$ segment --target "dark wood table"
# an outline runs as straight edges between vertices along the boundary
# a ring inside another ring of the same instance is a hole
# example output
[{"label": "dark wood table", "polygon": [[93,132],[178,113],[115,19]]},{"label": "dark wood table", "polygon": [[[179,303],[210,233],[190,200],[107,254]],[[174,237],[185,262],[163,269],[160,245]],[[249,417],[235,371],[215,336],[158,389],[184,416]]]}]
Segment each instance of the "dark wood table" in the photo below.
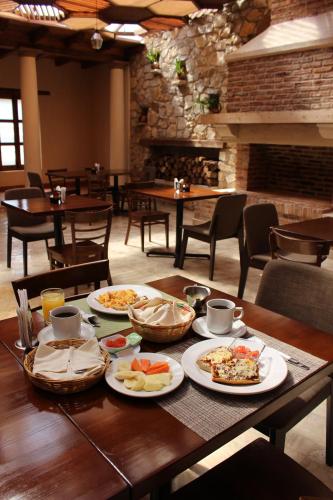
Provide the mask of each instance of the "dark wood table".
[{"label": "dark wood table", "polygon": [[63,243],[62,226],[62,217],[66,211],[81,211],[107,208],[112,205],[109,201],[105,201],[93,198],[73,195],[73,196],[66,196],[66,202],[58,205],[50,202],[49,198],[44,197],[27,199],[13,200],[4,200],[0,203],[6,207],[37,216],[45,215],[51,215],[53,218],[55,234],[55,245],[60,245]]},{"label": "dark wood table", "polygon": [[[152,400],[144,400],[126,397],[112,391],[106,384],[102,383],[83,393],[65,397],[53,397],[53,403],[76,427],[108,464],[114,466],[121,474],[131,488],[131,498],[136,499],[168,482],[173,477],[257,423],[281,407],[323,377],[333,372],[333,336],[317,330],[300,323],[213,289],[211,298],[220,297],[231,299],[244,307],[244,316],[247,324],[289,344],[304,350],[327,361],[321,368],[293,387],[277,395],[268,403],[253,412],[209,441],[206,441],[159,406]],[[2,343],[19,361],[22,357],[22,353],[15,348],[14,343],[17,336],[17,318],[0,321],[0,338]],[[180,276],[174,276],[149,283],[153,286],[176,297],[183,298],[182,288],[194,282]],[[30,391],[36,397],[49,400],[48,395],[26,385],[23,392]],[[142,349],[154,351],[163,349],[163,345],[144,343]],[[29,433],[29,427],[20,431],[24,437]],[[96,497],[103,497],[98,486],[95,491]],[[41,327],[42,321],[40,317],[36,328]],[[194,335],[191,330],[188,335]]]},{"label": "dark wood table", "polygon": [[51,499],[80,498],[88,499],[105,498],[110,497],[121,500],[129,499],[129,487],[125,481],[95,447],[85,437],[67,417],[56,402],[46,393],[34,389],[25,375],[22,367],[9,351],[0,342],[0,359],[1,373],[0,384],[1,396],[0,405],[1,427],[0,498]]},{"label": "dark wood table", "polygon": [[313,219],[287,224],[281,225],[278,227],[292,235],[299,236],[303,236],[322,239],[329,242],[333,246],[333,217],[324,217],[322,218]]},{"label": "dark wood table", "polygon": [[[157,184],[156,186],[147,188],[135,188],[131,190],[136,193],[154,198],[176,203],[176,245],[174,251],[164,251],[160,249],[153,249],[148,251],[146,255],[155,255],[170,256],[175,258],[174,267],[179,267],[180,255],[181,249],[182,233],[183,217],[184,203],[209,199],[218,198],[226,194],[224,194],[213,189],[209,188],[204,188],[193,186],[191,186],[191,192],[181,193],[177,194],[173,187],[166,186]],[[203,255],[193,254],[188,254],[186,255],[196,257]]]}]

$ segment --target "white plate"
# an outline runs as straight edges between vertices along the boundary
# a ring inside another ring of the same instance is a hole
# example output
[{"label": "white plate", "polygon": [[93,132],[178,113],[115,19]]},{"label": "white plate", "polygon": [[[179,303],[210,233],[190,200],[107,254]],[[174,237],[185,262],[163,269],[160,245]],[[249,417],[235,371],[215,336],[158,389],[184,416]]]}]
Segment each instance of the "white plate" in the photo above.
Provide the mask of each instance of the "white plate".
[{"label": "white plate", "polygon": [[192,324],[192,329],[199,335],[205,338],[214,339],[229,337],[238,338],[236,337],[241,337],[245,335],[247,330],[244,322],[240,320],[233,321],[233,326],[231,331],[225,334],[216,334],[210,331],[207,326],[207,316],[203,316],[195,319]]},{"label": "white plate", "polygon": [[121,311],[110,308],[106,308],[96,300],[98,296],[109,291],[113,292],[119,290],[132,289],[137,293],[139,297],[145,296],[149,299],[156,297],[162,297],[161,293],[153,288],[143,285],[123,284],[125,285],[118,285],[105,287],[97,290],[89,294],[87,298],[87,302],[89,306],[93,309],[105,314],[126,315],[128,314],[127,311]]},{"label": "white plate", "polygon": [[[285,360],[273,349],[266,346],[259,360],[259,371],[261,382],[258,384],[239,386],[227,385],[211,381],[211,374],[200,369],[196,362],[200,356],[220,346],[228,346],[235,340],[229,337],[198,342],[186,350],[182,357],[182,365],[187,376],[200,385],[209,389],[219,392],[238,395],[249,395],[263,393],[272,390],[281,384],[287,376],[288,370]],[[246,345],[252,349],[254,346],[253,341],[241,340],[237,344]]]},{"label": "white plate", "polygon": [[[40,344],[44,344],[50,341],[57,340],[61,340],[54,336],[53,328],[52,325],[49,325],[45,327],[38,333],[38,340]],[[95,336],[95,331],[94,327],[88,324],[82,322],[81,325],[81,330],[79,339],[88,340],[93,337]]]},{"label": "white plate", "polygon": [[[106,381],[111,388],[122,394],[140,398],[149,398],[163,395],[171,392],[177,388],[182,382],[184,378],[184,371],[180,364],[173,359],[165,355],[157,353],[141,353],[134,356],[122,357],[121,359],[113,361],[110,365],[105,374]],[[117,365],[118,361],[132,361],[135,357],[138,359],[148,359],[153,363],[159,361],[165,361],[169,363],[172,374],[173,375],[171,384],[163,388],[159,391],[136,391],[127,389],[122,381],[118,381],[114,376],[114,374],[117,370]]]}]

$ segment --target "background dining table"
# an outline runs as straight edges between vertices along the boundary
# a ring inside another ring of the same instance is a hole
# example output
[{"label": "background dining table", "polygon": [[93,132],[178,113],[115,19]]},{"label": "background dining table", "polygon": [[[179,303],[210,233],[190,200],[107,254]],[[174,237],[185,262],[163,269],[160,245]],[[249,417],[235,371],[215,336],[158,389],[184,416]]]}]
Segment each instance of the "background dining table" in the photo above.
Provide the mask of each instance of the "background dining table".
[{"label": "background dining table", "polygon": [[55,246],[62,245],[63,241],[62,226],[62,218],[66,211],[80,211],[101,209],[110,207],[112,203],[110,201],[106,201],[95,198],[91,198],[84,196],[71,195],[66,197],[65,203],[56,204],[52,204],[49,198],[45,197],[25,199],[15,200],[2,200],[2,205],[6,207],[37,216],[45,215],[45,216],[49,215],[53,217],[55,236]]},{"label": "background dining table", "polygon": [[[317,381],[333,372],[333,336],[216,290],[212,290],[212,298],[219,297],[227,298],[244,307],[244,319],[247,325],[271,336],[272,340],[277,339],[320,358],[321,365],[311,372],[304,371],[302,380],[280,390],[271,392],[269,398],[264,400],[264,404],[256,405],[256,398],[243,397],[248,414],[241,417],[208,440],[163,408],[163,399],[142,399],[127,397],[111,390],[104,381],[87,391],[69,396],[53,396],[33,388],[23,376],[21,365],[23,356],[15,347],[14,343],[18,335],[17,318],[0,321],[0,345],[10,367],[8,376],[1,380],[2,394],[17,393],[12,404],[5,398],[4,414],[11,426],[11,438],[7,440],[13,447],[11,455],[4,454],[4,462],[10,472],[2,480],[2,488],[9,488],[12,493],[20,491],[20,481],[31,485],[31,469],[38,471],[38,447],[44,448],[48,442],[47,436],[53,436],[51,425],[49,434],[45,435],[44,429],[50,419],[56,427],[58,418],[64,418],[73,431],[73,436],[68,432],[71,440],[67,443],[66,438],[67,428],[64,432],[63,452],[68,451],[73,439],[82,439],[87,442],[82,456],[73,449],[73,463],[76,456],[83,464],[73,468],[73,474],[68,464],[71,481],[86,482],[84,467],[86,457],[89,453],[88,446],[92,446],[90,463],[91,470],[86,472],[93,483],[96,497],[103,497],[106,490],[104,474],[105,467],[110,467],[110,482],[116,470],[130,487],[131,498],[136,499],[167,484],[173,477],[259,422],[304,391]],[[194,283],[180,276],[172,276],[149,283],[152,287],[184,300],[183,287]],[[29,450],[38,437],[36,452],[32,453],[30,467],[19,469],[20,479],[15,486],[13,479],[17,473],[11,463],[21,455],[21,441],[30,443]],[[39,490],[47,493],[47,469],[51,476],[54,468],[61,470],[61,458],[58,453],[57,436],[56,432],[54,463],[46,462],[41,469],[46,473],[40,477]],[[32,436],[30,427],[22,425],[16,418],[15,405],[22,406],[19,412],[24,420],[30,412],[40,412],[40,433],[38,436],[38,418],[34,423]],[[160,351],[167,345],[143,342],[142,349],[148,351]],[[41,315],[34,313],[35,329],[39,330],[43,326]],[[195,334],[190,330],[185,340],[194,340]],[[42,408],[49,416],[44,425]],[[116,485],[121,488],[121,481],[117,478]],[[126,490],[121,492],[117,491],[116,495],[125,494]],[[235,404],[239,401],[239,397],[234,397]],[[61,475],[58,484],[63,484]]]},{"label": "background dining table", "polygon": [[[168,256],[175,257],[174,267],[179,267],[181,247],[184,203],[210,199],[218,198],[221,196],[230,194],[218,189],[213,189],[206,187],[191,186],[189,192],[181,192],[177,193],[173,186],[156,184],[154,187],[140,188],[135,188],[131,189],[132,192],[152,198],[159,199],[166,201],[171,202],[176,204],[176,243],[174,251],[167,249],[163,250],[159,249],[152,249],[147,252],[148,256],[153,255]],[[193,254],[187,254],[187,256],[199,257],[203,255]]]},{"label": "background dining table", "polygon": [[321,217],[323,218],[311,219],[305,220],[287,224],[280,225],[278,227],[291,235],[308,237],[311,238],[318,238],[329,242],[332,247],[333,243],[333,217]]}]

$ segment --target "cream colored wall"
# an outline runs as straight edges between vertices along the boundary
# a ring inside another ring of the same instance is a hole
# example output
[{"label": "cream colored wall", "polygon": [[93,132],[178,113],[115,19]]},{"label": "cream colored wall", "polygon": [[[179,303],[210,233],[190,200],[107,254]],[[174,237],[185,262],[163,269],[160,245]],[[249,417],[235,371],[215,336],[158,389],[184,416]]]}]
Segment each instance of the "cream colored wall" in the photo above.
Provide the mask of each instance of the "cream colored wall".
[{"label": "cream colored wall", "polygon": [[[40,90],[47,90],[51,95],[39,96],[42,142],[42,153],[43,171],[54,168],[82,169],[98,161],[107,167],[109,166],[109,71],[107,67],[99,66],[86,70],[81,69],[80,65],[76,63],[71,63],[56,67],[52,59],[38,59],[37,64],[38,86]],[[19,60],[17,56],[13,55],[0,60],[0,87],[19,88]],[[6,186],[24,184],[24,177],[23,172],[0,172],[0,186]]]}]

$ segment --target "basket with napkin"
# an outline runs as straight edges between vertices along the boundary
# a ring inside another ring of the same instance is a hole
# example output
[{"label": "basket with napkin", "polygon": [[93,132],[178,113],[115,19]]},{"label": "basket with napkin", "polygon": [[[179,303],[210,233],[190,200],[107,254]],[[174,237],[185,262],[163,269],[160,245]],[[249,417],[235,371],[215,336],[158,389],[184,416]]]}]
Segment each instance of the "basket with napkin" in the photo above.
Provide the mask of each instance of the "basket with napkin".
[{"label": "basket with napkin", "polygon": [[102,378],[110,360],[108,353],[101,349],[96,338],[93,338],[87,341],[79,339],[70,339],[58,340],[43,344],[29,353],[25,358],[24,363],[24,367],[32,383],[42,389],[55,393],[68,394],[82,391],[90,387],[96,383]]},{"label": "basket with napkin", "polygon": [[168,343],[176,341],[182,338],[186,333],[190,327],[195,317],[195,310],[184,302],[170,300],[159,298],[143,299],[132,305],[128,305],[128,312],[129,318],[136,332],[146,340],[158,343]]}]

